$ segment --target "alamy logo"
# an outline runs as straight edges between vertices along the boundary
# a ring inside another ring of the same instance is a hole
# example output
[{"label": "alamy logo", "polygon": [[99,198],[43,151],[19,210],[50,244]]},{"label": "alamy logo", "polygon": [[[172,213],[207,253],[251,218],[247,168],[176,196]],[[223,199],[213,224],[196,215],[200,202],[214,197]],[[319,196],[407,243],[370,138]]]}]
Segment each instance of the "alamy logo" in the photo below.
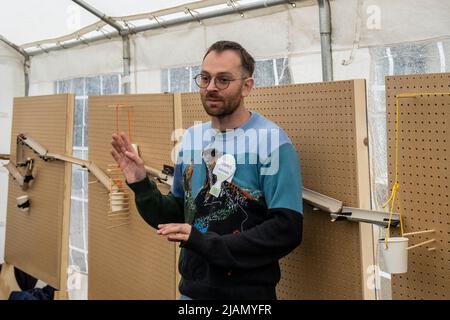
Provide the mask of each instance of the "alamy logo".
[{"label": "alamy logo", "polygon": [[[177,129],[172,133],[171,140],[177,142],[171,153],[173,163],[186,163],[201,164],[203,159],[201,151],[213,148],[218,150],[222,154],[228,154],[235,155],[236,165],[249,164],[261,164],[260,175],[273,175],[278,174],[280,158],[279,154],[280,140],[280,128],[274,128],[268,129],[264,128],[256,129],[252,128],[245,130],[239,128],[225,132],[221,132],[215,129],[211,128],[205,130],[196,121],[196,125],[190,130]],[[184,152],[180,158],[180,149],[191,151],[189,152]]]}]

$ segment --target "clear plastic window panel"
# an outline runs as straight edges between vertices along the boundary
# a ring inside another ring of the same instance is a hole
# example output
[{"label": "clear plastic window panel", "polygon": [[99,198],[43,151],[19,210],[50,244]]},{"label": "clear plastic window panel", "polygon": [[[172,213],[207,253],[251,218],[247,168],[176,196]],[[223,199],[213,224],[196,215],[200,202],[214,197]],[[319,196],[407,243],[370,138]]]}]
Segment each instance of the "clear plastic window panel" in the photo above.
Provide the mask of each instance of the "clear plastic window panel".
[{"label": "clear plastic window panel", "polygon": [[[88,97],[97,95],[116,94],[121,94],[121,76],[118,74],[110,74],[55,81],[55,90],[57,94],[68,93],[75,93],[75,98],[73,152],[73,156],[82,159],[88,159]],[[88,216],[88,170],[73,164],[72,169],[71,219],[70,224],[69,249],[69,269],[76,270],[84,274],[88,274],[88,262],[87,258],[88,252],[88,226],[87,222]]]},{"label": "clear plastic window panel", "polygon": [[[254,78],[256,87],[264,87],[292,83],[292,79],[287,58],[280,58],[278,59],[274,59],[260,60],[256,61],[253,77]],[[193,78],[200,73],[201,67],[199,66],[189,66],[191,67],[170,68],[161,70],[161,92],[197,92],[200,91]]]}]

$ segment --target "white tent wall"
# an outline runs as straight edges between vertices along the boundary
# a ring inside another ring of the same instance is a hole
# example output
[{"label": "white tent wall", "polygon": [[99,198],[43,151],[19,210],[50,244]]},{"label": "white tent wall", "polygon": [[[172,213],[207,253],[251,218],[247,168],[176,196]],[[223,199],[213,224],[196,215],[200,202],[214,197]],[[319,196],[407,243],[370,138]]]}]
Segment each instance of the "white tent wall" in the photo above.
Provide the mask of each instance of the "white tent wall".
[{"label": "white tent wall", "polygon": [[[12,107],[14,97],[24,95],[24,79],[23,66],[24,58],[14,50],[0,42],[0,138],[0,154],[9,154],[10,151]],[[1,160],[0,163],[0,263],[4,262],[4,250],[5,230],[8,183],[8,173],[2,166]]]},{"label": "white tent wall", "polygon": [[199,65],[208,46],[218,40],[225,39],[236,41],[245,44],[246,49],[253,54],[256,59],[282,57],[286,57],[288,53],[289,36],[288,11],[267,15],[270,10],[259,10],[246,14],[245,20],[238,15],[217,18],[203,21],[201,25],[197,22],[162,30],[149,31],[134,37],[132,49],[132,70],[135,74],[134,85],[136,92],[160,92],[160,70],[164,68]]},{"label": "white tent wall", "polygon": [[[296,8],[286,5],[246,12],[243,19],[238,14],[205,20],[201,25],[197,22],[169,28],[150,31],[132,36],[132,72],[133,92],[156,92],[160,86],[155,84],[161,68],[200,64],[205,50],[210,44],[219,39],[227,39],[241,42],[257,59],[289,56],[291,60],[291,69],[295,82],[303,82],[302,77],[296,74],[306,74],[308,82],[311,76],[313,81],[321,80],[319,19],[317,5],[300,6]],[[356,38],[355,31],[359,35],[358,48],[362,48],[449,36],[450,16],[445,13],[450,12],[450,2],[410,0],[407,8],[403,0],[331,0],[332,24],[332,36],[335,68],[340,68],[340,57],[347,58],[344,50],[351,50]],[[118,72],[122,71],[122,45],[120,39],[115,40],[45,54],[32,58],[31,92],[36,95],[50,90],[52,82],[73,77]],[[353,64],[366,65],[367,53],[362,58],[358,53]],[[342,67],[342,75],[351,74],[346,69],[360,69],[351,65]],[[425,19],[431,23],[424,29],[419,22]],[[308,61],[308,72],[301,70],[306,67],[302,61]],[[360,76],[366,76],[368,72],[363,72]],[[314,1],[304,1],[309,5]]]},{"label": "white tent wall", "polygon": [[114,40],[100,42],[93,45],[73,48],[69,50],[65,50],[43,54],[32,58],[31,61],[30,86],[30,95],[55,94],[55,81],[93,75],[118,72],[122,73],[122,42],[118,39]]}]

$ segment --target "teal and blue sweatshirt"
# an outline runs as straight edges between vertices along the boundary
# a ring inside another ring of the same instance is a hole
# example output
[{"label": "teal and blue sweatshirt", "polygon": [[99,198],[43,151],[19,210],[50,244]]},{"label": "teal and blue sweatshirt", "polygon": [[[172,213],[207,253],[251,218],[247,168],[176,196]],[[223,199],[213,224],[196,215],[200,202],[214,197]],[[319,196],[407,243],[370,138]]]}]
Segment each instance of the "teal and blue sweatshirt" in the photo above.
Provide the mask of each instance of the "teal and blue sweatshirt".
[{"label": "teal and blue sweatshirt", "polygon": [[[285,132],[275,124],[258,113],[252,112],[250,119],[239,128],[221,132],[213,128],[210,122],[195,125],[185,132],[179,150],[171,192],[167,195],[162,195],[152,180],[146,179],[129,185],[134,192],[138,210],[145,221],[156,229],[158,224],[175,223],[190,223],[193,227],[188,240],[181,243],[179,270],[182,278],[178,287],[181,293],[194,299],[276,299],[275,288],[280,279],[280,269],[278,260],[289,253],[301,243],[303,226],[300,164],[294,146]],[[216,197],[209,192],[217,178],[213,171],[217,160],[224,154],[231,154],[236,160],[236,169],[232,177],[222,182],[220,194]]]}]

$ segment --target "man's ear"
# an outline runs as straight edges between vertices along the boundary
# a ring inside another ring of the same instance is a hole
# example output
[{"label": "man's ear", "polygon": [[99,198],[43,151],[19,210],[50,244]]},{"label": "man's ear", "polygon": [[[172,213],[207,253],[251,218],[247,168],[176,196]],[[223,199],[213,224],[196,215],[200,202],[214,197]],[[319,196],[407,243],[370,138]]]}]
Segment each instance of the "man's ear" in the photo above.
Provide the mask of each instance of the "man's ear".
[{"label": "man's ear", "polygon": [[254,85],[254,79],[252,78],[248,78],[244,80],[244,83],[242,89],[242,95],[243,97],[247,97],[250,93]]}]

